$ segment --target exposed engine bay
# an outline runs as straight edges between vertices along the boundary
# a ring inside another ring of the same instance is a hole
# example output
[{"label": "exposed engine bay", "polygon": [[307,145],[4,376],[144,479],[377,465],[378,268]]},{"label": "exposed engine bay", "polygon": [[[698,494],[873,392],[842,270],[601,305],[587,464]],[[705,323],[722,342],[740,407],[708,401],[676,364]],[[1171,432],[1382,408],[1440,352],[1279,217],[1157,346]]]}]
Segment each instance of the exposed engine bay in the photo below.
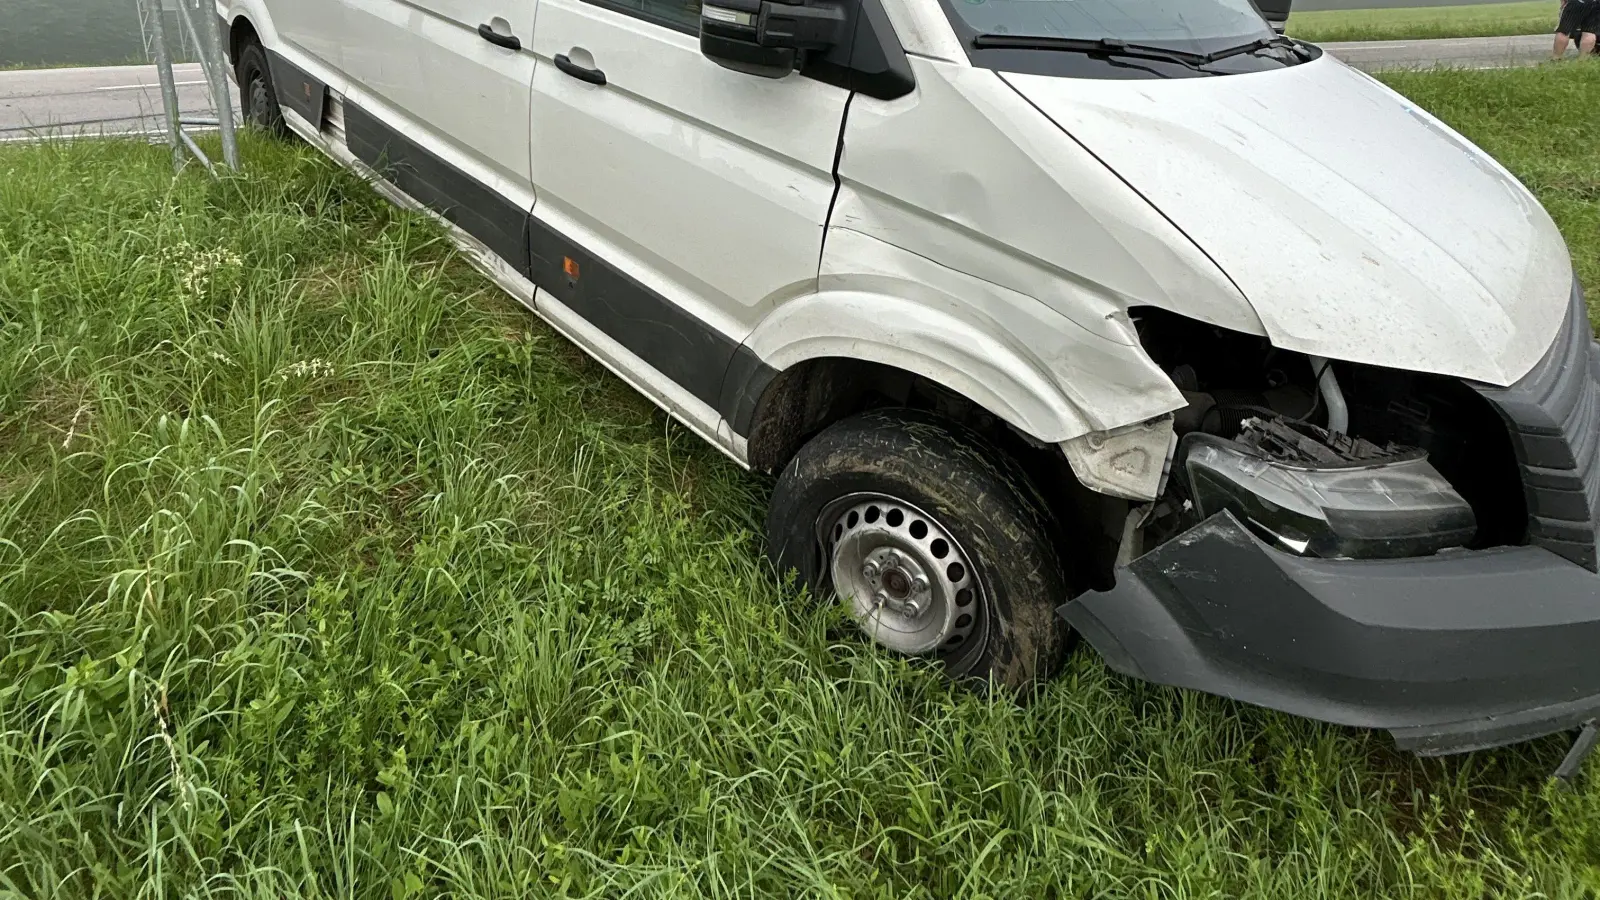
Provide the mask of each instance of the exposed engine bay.
[{"label": "exposed engine bay", "polygon": [[1179,443],[1164,493],[1157,501],[1130,514],[1119,555],[1121,563],[1225,509],[1267,543],[1298,556],[1329,559],[1415,558],[1460,549],[1521,543],[1527,526],[1513,452],[1494,411],[1459,380],[1341,363],[1275,348],[1263,339],[1151,310],[1140,310],[1134,318],[1146,351],[1169,375],[1189,403],[1173,417]]}]

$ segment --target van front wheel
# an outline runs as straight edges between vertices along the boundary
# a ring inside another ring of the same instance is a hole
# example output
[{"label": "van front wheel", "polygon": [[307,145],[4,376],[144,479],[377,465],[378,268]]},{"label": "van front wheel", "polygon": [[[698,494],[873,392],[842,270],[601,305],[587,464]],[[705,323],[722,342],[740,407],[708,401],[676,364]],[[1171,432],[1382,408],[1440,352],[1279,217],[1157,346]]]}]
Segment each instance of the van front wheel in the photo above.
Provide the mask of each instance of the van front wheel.
[{"label": "van front wheel", "polygon": [[794,570],[816,596],[837,597],[870,639],[891,651],[938,661],[951,678],[1026,688],[1055,672],[1066,650],[1068,631],[1053,609],[1067,599],[1067,582],[1052,539],[1054,531],[1037,495],[1005,454],[979,435],[947,421],[908,409],[869,412],[834,424],[807,443],[779,476],[767,520],[771,556],[781,573]]},{"label": "van front wheel", "polygon": [[241,49],[235,72],[240,89],[240,101],[241,113],[246,124],[259,128],[278,137],[288,137],[290,132],[283,118],[276,94],[265,50],[259,43],[251,42]]}]

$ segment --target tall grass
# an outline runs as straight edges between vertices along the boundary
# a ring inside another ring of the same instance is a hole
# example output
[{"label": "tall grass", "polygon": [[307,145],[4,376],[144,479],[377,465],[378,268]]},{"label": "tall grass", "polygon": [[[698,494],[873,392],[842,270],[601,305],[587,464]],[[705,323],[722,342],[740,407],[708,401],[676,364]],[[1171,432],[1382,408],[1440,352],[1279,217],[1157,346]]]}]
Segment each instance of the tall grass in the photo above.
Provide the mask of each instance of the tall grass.
[{"label": "tall grass", "polygon": [[1457,6],[1436,6],[1335,10],[1305,10],[1291,13],[1286,30],[1292,36],[1316,43],[1345,41],[1406,40],[1551,34],[1556,26],[1560,3],[1556,0],[1514,0],[1510,2],[1486,2]]},{"label": "tall grass", "polygon": [[[1087,650],[1030,706],[953,691],[928,672],[865,647],[838,614],[773,581],[756,530],[768,484],[738,471],[470,272],[429,221],[390,209],[363,185],[302,148],[247,139],[245,173],[216,184],[193,170],[173,180],[164,149],[114,141],[0,148],[0,893],[30,898],[675,896],[964,897],[1578,897],[1600,890],[1600,787],[1567,794],[1545,783],[1567,746],[1560,738],[1440,762],[1397,755],[1386,738],[1115,678]],[[1568,226],[1588,227],[1599,200],[1590,143],[1525,158]],[[1492,77],[1460,90],[1411,74],[1401,86],[1445,106],[1521,102]],[[1595,276],[1593,229],[1568,234]]]}]

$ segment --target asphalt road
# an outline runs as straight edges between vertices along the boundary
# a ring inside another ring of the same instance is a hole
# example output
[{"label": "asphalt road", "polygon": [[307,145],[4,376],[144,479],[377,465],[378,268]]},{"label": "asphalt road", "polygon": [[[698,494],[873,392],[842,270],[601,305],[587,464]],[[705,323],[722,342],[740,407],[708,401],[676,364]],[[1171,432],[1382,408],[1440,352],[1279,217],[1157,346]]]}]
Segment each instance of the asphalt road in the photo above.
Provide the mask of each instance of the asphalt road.
[{"label": "asphalt road", "polygon": [[[112,67],[0,71],[0,141],[26,139],[42,136],[164,134],[161,93],[154,66],[116,66]],[[183,116],[215,118],[199,64],[173,66]]]}]

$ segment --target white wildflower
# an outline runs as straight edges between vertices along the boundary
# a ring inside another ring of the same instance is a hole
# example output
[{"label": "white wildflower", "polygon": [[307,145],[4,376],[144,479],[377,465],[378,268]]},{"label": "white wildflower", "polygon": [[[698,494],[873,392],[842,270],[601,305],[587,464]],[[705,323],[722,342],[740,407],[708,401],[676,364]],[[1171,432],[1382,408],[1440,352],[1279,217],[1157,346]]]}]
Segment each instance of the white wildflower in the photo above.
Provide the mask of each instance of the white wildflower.
[{"label": "white wildflower", "polygon": [[159,258],[163,265],[172,267],[180,272],[179,281],[184,293],[194,296],[202,295],[209,287],[215,274],[225,269],[234,270],[242,268],[244,259],[236,252],[225,248],[200,250],[186,241],[161,248]]},{"label": "white wildflower", "polygon": [[280,381],[287,382],[293,379],[312,379],[330,376],[334,374],[334,368],[332,364],[320,358],[316,358],[308,360],[298,361],[290,365],[284,372],[280,373]]}]

